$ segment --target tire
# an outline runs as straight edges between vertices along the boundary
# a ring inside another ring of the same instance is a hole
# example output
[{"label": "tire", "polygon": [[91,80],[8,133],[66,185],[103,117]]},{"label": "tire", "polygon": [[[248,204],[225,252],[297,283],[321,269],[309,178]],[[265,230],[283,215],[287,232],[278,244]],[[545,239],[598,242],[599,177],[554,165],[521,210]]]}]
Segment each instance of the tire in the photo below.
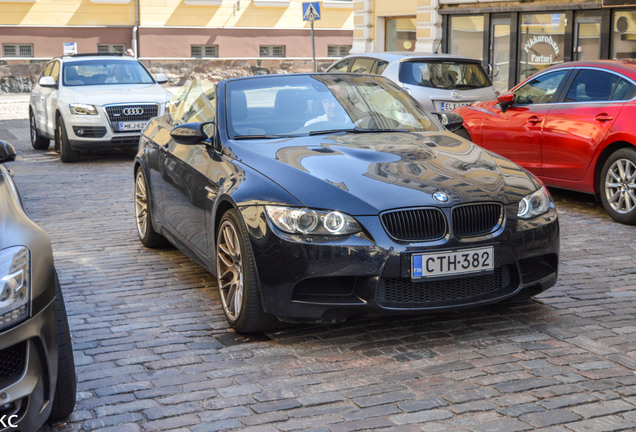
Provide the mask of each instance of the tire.
[{"label": "tire", "polygon": [[150,248],[154,248],[167,245],[167,240],[160,234],[155,231],[152,221],[151,204],[148,186],[143,169],[139,167],[136,172],[135,177],[135,214],[137,230],[141,243],[145,246]]},{"label": "tire", "polygon": [[603,165],[598,189],[600,194],[602,205],[609,215],[617,222],[629,225],[636,225],[636,149],[630,148],[623,148],[614,152]]},{"label": "tire", "polygon": [[32,147],[37,150],[44,150],[48,149],[50,143],[49,139],[39,134],[36,124],[35,117],[31,108],[29,108],[29,112],[30,132]]},{"label": "tire", "polygon": [[66,133],[64,122],[61,116],[58,115],[56,121],[56,131],[55,135],[56,141],[56,148],[59,148],[61,161],[67,163],[77,162],[79,159],[79,151],[74,150],[72,149]]},{"label": "tire", "polygon": [[464,127],[461,127],[453,132],[459,136],[472,142],[472,140],[469,133],[468,132]]},{"label": "tire", "polygon": [[57,321],[58,353],[58,368],[57,379],[52,407],[48,421],[53,423],[66,419],[73,411],[76,400],[76,377],[71,337],[69,329],[64,301],[60,287],[58,278],[56,272],[55,279]]},{"label": "tire", "polygon": [[278,324],[278,320],[273,316],[263,311],[253,255],[244,225],[237,211],[231,208],[222,217],[219,226],[216,244],[217,284],[224,313],[228,322],[232,328],[241,333],[261,332],[273,328]]}]

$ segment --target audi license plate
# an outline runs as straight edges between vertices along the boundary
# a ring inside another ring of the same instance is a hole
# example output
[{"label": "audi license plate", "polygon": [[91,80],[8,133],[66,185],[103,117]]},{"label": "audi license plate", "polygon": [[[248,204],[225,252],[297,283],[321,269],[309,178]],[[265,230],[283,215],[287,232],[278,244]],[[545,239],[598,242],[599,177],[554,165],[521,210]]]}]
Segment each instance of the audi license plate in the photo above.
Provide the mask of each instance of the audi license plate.
[{"label": "audi license plate", "polygon": [[473,102],[441,102],[441,110],[444,111],[451,111],[455,109],[455,108],[467,106],[471,104]]},{"label": "audi license plate", "polygon": [[147,121],[138,121],[136,122],[119,122],[119,131],[139,131],[143,129],[146,125]]},{"label": "audi license plate", "polygon": [[429,277],[436,277],[457,275],[490,271],[494,270],[494,248],[491,246],[479,248],[419,254],[413,254],[411,261],[412,279],[419,279]]}]

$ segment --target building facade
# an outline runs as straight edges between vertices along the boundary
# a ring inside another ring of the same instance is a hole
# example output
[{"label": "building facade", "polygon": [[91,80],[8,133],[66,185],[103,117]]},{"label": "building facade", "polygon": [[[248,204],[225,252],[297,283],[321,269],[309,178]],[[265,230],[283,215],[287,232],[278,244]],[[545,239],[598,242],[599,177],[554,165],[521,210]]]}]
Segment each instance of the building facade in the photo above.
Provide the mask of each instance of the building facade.
[{"label": "building facade", "polygon": [[636,58],[636,0],[528,0],[515,2],[491,0],[410,0],[401,2],[398,8],[389,0],[355,0],[353,52],[396,50],[451,53],[480,59],[489,71],[498,91],[506,90],[535,72],[552,64],[575,60]]},{"label": "building facade", "polygon": [[[2,45],[2,60],[26,59],[46,59],[64,54],[63,45],[75,43],[78,52],[123,52],[131,48],[140,59],[159,59],[168,60],[201,58],[238,59],[282,58],[291,59],[312,59],[310,22],[303,20],[302,0],[32,0],[0,0],[0,41]],[[320,20],[315,21],[315,53],[318,58],[338,57],[347,52],[352,44],[353,12],[353,0],[325,0],[321,2]]]}]

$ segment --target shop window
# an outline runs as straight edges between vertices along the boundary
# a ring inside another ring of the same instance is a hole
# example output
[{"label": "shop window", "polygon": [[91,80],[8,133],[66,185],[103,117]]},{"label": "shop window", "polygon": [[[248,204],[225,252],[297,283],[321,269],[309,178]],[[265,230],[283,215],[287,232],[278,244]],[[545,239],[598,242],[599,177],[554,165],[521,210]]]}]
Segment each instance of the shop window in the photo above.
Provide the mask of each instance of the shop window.
[{"label": "shop window", "polygon": [[3,52],[3,57],[33,57],[33,44],[2,44]]},{"label": "shop window", "polygon": [[475,16],[450,16],[450,22],[449,43],[448,47],[449,53],[472,58],[482,59],[483,55],[484,15],[477,15]]},{"label": "shop window", "polygon": [[541,13],[537,14],[521,14],[520,41],[519,70],[519,77],[521,81],[534,73],[547,67],[564,61],[564,43],[565,37],[566,17],[565,13]]},{"label": "shop window", "polygon": [[416,17],[403,17],[399,18],[385,18],[385,51],[414,51],[416,39]]},{"label": "shop window", "polygon": [[612,39],[612,58],[617,59],[632,58],[636,57],[636,11],[626,11],[623,10],[614,12]]},{"label": "shop window", "polygon": [[100,53],[124,53],[126,49],[126,48],[125,44],[98,44],[97,47],[97,52]]},{"label": "shop window", "polygon": [[218,45],[191,45],[191,57],[208,58],[206,57],[214,58],[218,57]]},{"label": "shop window", "polygon": [[285,46],[281,45],[276,45],[272,46],[268,45],[261,45],[259,49],[260,57],[285,57]]},{"label": "shop window", "polygon": [[349,45],[329,45],[328,48],[328,57],[342,57],[348,55],[351,48],[351,46]]}]

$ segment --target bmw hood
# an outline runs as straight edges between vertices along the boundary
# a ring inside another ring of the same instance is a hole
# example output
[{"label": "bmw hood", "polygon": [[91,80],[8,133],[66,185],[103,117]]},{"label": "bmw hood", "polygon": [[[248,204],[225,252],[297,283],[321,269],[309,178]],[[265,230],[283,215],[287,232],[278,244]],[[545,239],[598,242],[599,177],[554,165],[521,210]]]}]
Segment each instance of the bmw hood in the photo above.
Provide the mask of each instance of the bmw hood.
[{"label": "bmw hood", "polygon": [[[341,210],[353,215],[377,214],[388,209],[421,206],[441,206],[480,201],[494,201],[506,204],[516,202],[539,187],[539,183],[519,166],[449,132],[413,133],[379,133],[339,134],[293,138],[271,141],[236,142],[235,157],[277,183],[308,207]],[[434,201],[433,194],[445,202]]]},{"label": "bmw hood", "polygon": [[66,87],[64,90],[65,95],[59,99],[75,102],[101,106],[113,103],[139,103],[141,102],[162,104],[170,101],[172,95],[158,84],[138,84],[134,85],[120,84],[111,84],[109,85]]}]

